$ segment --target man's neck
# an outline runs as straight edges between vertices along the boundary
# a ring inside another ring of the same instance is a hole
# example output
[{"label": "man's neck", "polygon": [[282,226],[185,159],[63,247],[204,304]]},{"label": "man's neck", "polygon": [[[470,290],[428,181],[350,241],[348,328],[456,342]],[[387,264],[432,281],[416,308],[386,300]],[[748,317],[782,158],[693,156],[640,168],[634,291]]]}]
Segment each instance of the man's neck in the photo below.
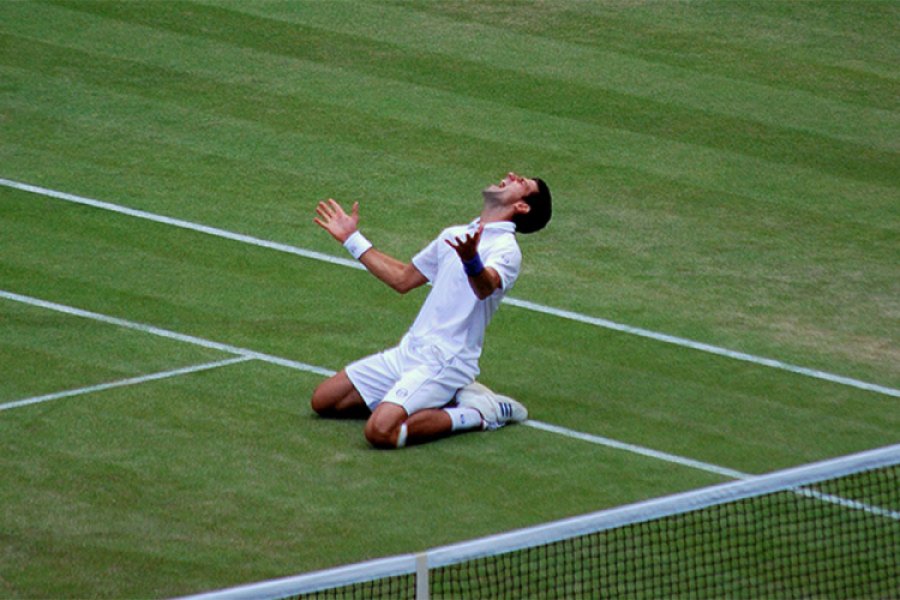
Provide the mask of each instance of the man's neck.
[{"label": "man's neck", "polygon": [[499,207],[492,207],[486,205],[483,209],[480,216],[482,225],[483,224],[506,221],[511,221],[514,214],[513,210],[509,208]]}]

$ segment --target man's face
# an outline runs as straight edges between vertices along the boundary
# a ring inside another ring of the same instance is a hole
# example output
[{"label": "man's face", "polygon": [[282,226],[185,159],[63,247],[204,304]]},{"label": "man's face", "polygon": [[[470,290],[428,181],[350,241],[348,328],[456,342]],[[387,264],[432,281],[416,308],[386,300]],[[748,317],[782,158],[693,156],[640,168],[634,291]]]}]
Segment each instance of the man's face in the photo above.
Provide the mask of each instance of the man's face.
[{"label": "man's face", "polygon": [[501,203],[507,205],[513,204],[538,191],[538,186],[536,180],[523,177],[511,171],[503,180],[484,189],[482,193],[486,199],[490,199]]}]

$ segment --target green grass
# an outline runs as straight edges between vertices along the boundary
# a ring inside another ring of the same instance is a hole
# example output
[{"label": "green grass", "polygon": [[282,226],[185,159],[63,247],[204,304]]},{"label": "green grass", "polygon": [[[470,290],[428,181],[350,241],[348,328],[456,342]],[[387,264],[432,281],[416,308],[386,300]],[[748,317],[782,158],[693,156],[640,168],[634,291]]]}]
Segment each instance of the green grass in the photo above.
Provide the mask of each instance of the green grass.
[{"label": "green grass", "polygon": [[[327,2],[0,2],[0,176],[336,255],[343,250],[311,222],[318,199],[360,200],[363,230],[382,250],[407,259],[447,224],[469,221],[480,210],[479,189],[510,169],[544,177],[554,190],[555,216],[547,231],[520,239],[526,261],[514,297],[893,387],[900,388],[900,152],[898,4],[891,2]],[[430,547],[716,483],[722,478],[523,427],[456,438],[394,454],[367,448],[358,423],[320,421],[306,407],[319,376],[255,361],[0,412],[0,597],[159,597],[200,591]],[[426,290],[399,297],[366,273],[0,187],[0,289],[330,369],[396,342],[414,317]],[[506,306],[490,325],[481,380],[526,402],[533,418],[754,474],[898,442],[897,399]],[[224,359],[229,354],[0,299],[0,403]]]}]

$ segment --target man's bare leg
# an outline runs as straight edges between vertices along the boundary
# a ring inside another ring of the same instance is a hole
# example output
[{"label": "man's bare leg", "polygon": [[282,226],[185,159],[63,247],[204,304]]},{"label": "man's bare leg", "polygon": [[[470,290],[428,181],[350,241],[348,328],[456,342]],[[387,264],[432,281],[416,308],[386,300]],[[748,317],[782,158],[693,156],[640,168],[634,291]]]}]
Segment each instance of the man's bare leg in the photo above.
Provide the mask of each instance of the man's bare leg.
[{"label": "man's bare leg", "polygon": [[447,409],[425,409],[408,416],[405,410],[398,405],[390,403],[382,403],[376,409],[366,425],[366,437],[371,444],[379,448],[394,448],[434,441],[452,434],[476,428],[481,430],[481,419],[477,412],[465,427],[454,427],[453,419]]},{"label": "man's bare leg", "polygon": [[365,433],[367,440],[374,446],[380,448],[394,448],[433,441],[462,430],[454,427],[453,419],[445,409],[426,409],[409,416],[401,406],[391,403],[381,403],[372,413],[343,370],[319,384],[313,394],[311,404],[314,411],[321,416],[331,418],[367,418]]},{"label": "man's bare leg", "polygon": [[408,433],[407,444],[413,444],[422,443],[439,439],[447,436],[452,433],[452,421],[450,415],[443,409],[427,409],[415,413],[408,418],[407,423]]}]

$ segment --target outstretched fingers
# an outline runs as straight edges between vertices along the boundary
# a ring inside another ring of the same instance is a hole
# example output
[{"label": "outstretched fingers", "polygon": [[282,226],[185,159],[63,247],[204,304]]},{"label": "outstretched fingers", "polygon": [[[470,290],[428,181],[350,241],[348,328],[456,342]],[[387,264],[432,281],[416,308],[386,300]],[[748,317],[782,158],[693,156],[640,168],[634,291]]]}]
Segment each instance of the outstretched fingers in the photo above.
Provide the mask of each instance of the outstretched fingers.
[{"label": "outstretched fingers", "polygon": [[327,221],[331,220],[340,212],[342,212],[341,208],[333,199],[329,199],[327,202],[321,201],[317,204],[316,212],[322,220]]},{"label": "outstretched fingers", "polygon": [[[320,201],[315,209],[318,217],[314,218],[314,222],[320,226],[328,230],[332,224],[347,216],[342,207],[334,200],[330,198],[326,201]],[[358,215],[358,203],[354,203],[354,213]]]},{"label": "outstretched fingers", "polygon": [[316,207],[316,213],[318,216],[314,218],[314,222],[323,227],[325,227],[327,222],[331,220],[333,216],[333,213],[329,207],[321,200]]},{"label": "outstretched fingers", "polygon": [[444,241],[457,252],[461,259],[468,260],[474,257],[477,251],[484,225],[480,225],[478,229],[472,234],[466,234],[464,238],[454,237],[452,241],[449,238]]},{"label": "outstretched fingers", "polygon": [[342,243],[357,229],[359,217],[359,202],[354,202],[350,216],[346,213],[341,205],[333,199],[330,198],[326,201],[320,201],[316,207],[316,215],[314,222],[327,231],[337,240]]}]

